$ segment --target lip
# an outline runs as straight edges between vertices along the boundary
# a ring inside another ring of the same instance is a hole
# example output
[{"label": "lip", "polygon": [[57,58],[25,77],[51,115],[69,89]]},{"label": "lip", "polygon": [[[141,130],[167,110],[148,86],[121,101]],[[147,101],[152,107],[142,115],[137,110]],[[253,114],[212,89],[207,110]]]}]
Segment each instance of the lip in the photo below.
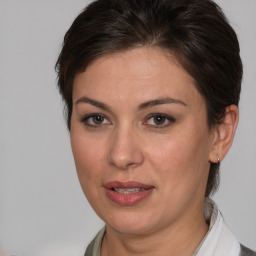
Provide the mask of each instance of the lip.
[{"label": "lip", "polygon": [[[151,185],[145,184],[139,182],[133,181],[122,182],[118,181],[113,181],[106,183],[104,186],[107,197],[113,202],[121,206],[130,206],[138,204],[141,201],[149,197],[153,191],[155,187]],[[114,189],[128,189],[131,188],[139,188],[144,190],[138,192],[126,194],[122,194],[115,191]]]}]

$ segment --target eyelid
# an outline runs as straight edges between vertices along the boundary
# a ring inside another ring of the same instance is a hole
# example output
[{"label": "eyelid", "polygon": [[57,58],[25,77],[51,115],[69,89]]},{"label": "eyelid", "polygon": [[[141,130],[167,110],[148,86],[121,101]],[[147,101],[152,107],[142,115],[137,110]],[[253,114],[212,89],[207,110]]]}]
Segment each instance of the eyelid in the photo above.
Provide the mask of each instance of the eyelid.
[{"label": "eyelid", "polygon": [[[166,128],[173,124],[176,120],[174,117],[166,114],[160,113],[151,113],[153,114],[149,114],[146,118],[144,122],[144,124],[148,125],[151,128],[158,128],[156,129],[162,128]],[[156,125],[147,124],[145,123],[152,118],[156,117],[160,117],[159,116],[167,119],[168,120],[168,124],[159,125],[155,124]]]},{"label": "eyelid", "polygon": [[[97,128],[111,124],[112,124],[108,118],[104,115],[100,113],[91,113],[86,115],[85,115],[80,118],[80,122],[84,124],[83,125],[88,127]],[[87,121],[91,118],[95,117],[96,116],[100,116],[105,119],[104,120],[108,121],[108,124],[103,123],[101,124],[89,124]]]},{"label": "eyelid", "polygon": [[[163,113],[152,113],[148,115],[143,123],[143,124],[148,126],[150,128],[158,128],[156,129],[162,128],[166,128],[173,124],[176,120],[174,117]],[[107,118],[104,114],[98,113],[91,113],[85,115],[80,118],[80,122],[83,123],[84,126],[89,127],[95,128],[99,128],[103,126],[107,126],[112,124],[108,117]],[[150,124],[148,123],[150,119],[151,119],[156,117],[160,117],[164,118],[169,122],[166,124],[159,124],[161,125],[154,124]],[[87,121],[91,118],[96,117],[94,116],[99,116],[103,118],[104,119],[103,123],[98,123],[100,124],[94,123],[96,124],[91,124]]]}]

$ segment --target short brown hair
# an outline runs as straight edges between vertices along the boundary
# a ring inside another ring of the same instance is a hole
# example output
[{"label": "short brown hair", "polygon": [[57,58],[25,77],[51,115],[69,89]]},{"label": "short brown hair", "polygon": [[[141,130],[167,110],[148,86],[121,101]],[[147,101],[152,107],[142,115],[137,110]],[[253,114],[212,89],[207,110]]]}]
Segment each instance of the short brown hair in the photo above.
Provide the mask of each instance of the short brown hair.
[{"label": "short brown hair", "polygon": [[[104,55],[137,47],[144,46],[158,47],[174,52],[182,66],[194,79],[198,90],[205,100],[207,112],[207,119],[209,128],[220,123],[225,115],[226,107],[233,104],[238,105],[242,78],[242,65],[238,40],[236,35],[219,6],[210,0],[97,0],[86,7],[75,20],[65,35],[62,49],[56,64],[56,69],[58,76],[58,87],[65,102],[67,122],[69,130],[72,111],[72,94],[74,77],[79,72],[84,71],[89,64],[97,58]],[[211,163],[206,191],[206,196],[212,194],[217,190],[219,183],[219,163]]]}]

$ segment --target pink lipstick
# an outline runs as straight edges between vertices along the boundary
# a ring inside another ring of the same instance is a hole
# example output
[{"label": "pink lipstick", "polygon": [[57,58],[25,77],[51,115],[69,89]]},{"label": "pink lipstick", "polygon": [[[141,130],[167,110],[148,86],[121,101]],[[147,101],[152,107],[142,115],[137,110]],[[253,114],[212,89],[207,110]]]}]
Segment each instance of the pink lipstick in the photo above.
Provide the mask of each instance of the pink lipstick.
[{"label": "pink lipstick", "polygon": [[123,206],[131,206],[136,204],[142,200],[146,198],[153,192],[154,188],[154,186],[148,185],[133,181],[124,182],[116,181],[111,181],[113,182],[109,182],[104,186],[105,188],[107,197],[112,201],[117,204]]}]

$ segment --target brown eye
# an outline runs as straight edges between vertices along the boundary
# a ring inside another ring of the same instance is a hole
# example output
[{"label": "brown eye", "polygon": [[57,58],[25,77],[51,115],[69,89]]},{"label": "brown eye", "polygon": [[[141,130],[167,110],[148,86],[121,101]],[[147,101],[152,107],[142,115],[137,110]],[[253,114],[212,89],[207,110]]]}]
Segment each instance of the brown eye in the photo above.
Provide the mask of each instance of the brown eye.
[{"label": "brown eye", "polygon": [[149,116],[145,123],[147,125],[150,127],[155,128],[165,128],[169,126],[175,122],[175,118],[174,118],[171,116],[165,114],[155,113]]},{"label": "brown eye", "polygon": [[95,124],[102,124],[103,123],[105,118],[103,116],[99,115],[96,115],[92,117],[92,122]]},{"label": "brown eye", "polygon": [[101,127],[106,125],[110,125],[111,123],[106,117],[100,114],[91,114],[86,116],[82,118],[81,117],[81,121],[85,126],[94,127]]},{"label": "brown eye", "polygon": [[166,119],[166,117],[162,116],[155,116],[153,119],[154,123],[157,125],[163,125],[165,123]]}]

